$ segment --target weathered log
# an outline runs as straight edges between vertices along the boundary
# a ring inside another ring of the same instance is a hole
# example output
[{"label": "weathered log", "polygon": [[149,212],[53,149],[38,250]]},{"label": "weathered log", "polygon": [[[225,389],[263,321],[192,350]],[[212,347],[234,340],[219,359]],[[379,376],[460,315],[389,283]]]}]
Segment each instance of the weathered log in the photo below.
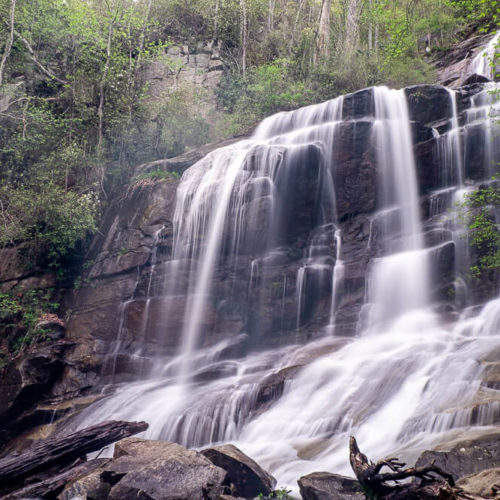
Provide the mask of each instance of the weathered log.
[{"label": "weathered log", "polygon": [[86,475],[103,466],[111,460],[109,459],[96,459],[88,461],[78,461],[70,468],[54,476],[49,477],[14,491],[2,498],[2,500],[8,500],[32,498],[56,498],[68,483]]},{"label": "weathered log", "polygon": [[26,452],[16,457],[8,457],[0,460],[0,483],[5,490],[25,478],[33,474],[57,465],[66,465],[87,454],[101,449],[105,446],[122,439],[144,431],[148,428],[148,424],[144,422],[108,421],[64,436],[53,436],[36,444]]},{"label": "weathered log", "polygon": [[[367,494],[373,497],[388,500],[413,500],[438,498],[442,500],[465,499],[471,499],[476,497],[467,494],[462,490],[456,487],[452,476],[433,464],[429,466],[419,468],[415,467],[404,469],[405,464],[394,458],[383,459],[375,463],[371,462],[359,449],[355,438],[351,436],[350,441],[350,462],[357,479]],[[399,479],[417,478],[421,481],[402,484],[398,484]],[[382,467],[388,467],[392,472],[381,473]]]}]

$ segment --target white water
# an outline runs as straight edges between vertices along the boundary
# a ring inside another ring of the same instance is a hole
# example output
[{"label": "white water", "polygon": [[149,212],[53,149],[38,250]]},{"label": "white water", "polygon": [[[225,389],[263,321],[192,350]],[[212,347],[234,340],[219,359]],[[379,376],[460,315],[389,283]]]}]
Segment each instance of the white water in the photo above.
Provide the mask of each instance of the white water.
[{"label": "white water", "polygon": [[[335,209],[334,165],[330,163],[342,117],[342,99],[270,117],[259,126],[253,138],[213,153],[185,172],[179,190],[175,222],[174,281],[190,263],[181,343],[177,357],[163,361],[152,379],[118,387],[115,393],[82,412],[79,425],[112,418],[149,421],[148,437],[177,441],[188,446],[203,447],[213,442],[232,441],[276,476],[279,484],[295,488],[297,478],[309,472],[321,470],[350,474],[347,454],[349,434],[356,435],[362,451],[374,459],[390,453],[412,460],[425,448],[479,428],[483,431],[500,421],[499,392],[480,385],[491,355],[500,345],[500,299],[488,303],[478,315],[466,309],[454,323],[432,311],[430,253],[424,244],[410,126],[404,92],[380,88],[374,90],[375,114],[370,116],[379,172],[379,209],[372,219],[370,241],[376,238],[382,249],[372,260],[367,293],[368,324],[357,338],[325,337],[301,346],[287,346],[255,352],[236,360],[224,360],[221,353],[239,338],[234,333],[215,345],[204,346],[206,311],[213,299],[215,278],[223,261],[232,270],[237,256],[248,252],[248,295],[271,272],[266,263],[282,258],[282,224],[287,222],[285,208],[296,200],[285,197],[296,175],[311,154],[320,154],[318,193],[319,207],[317,224],[299,260],[294,280],[281,275],[278,285],[281,323],[285,317],[288,283],[295,284],[294,320],[291,326],[299,335],[311,283],[331,283],[328,333],[332,332],[345,274],[343,236]],[[480,123],[485,136],[492,130],[483,96],[477,96],[461,129],[454,104],[450,131],[439,139],[446,169],[453,170],[442,190],[432,194],[437,201],[430,215],[445,229],[448,206],[461,192],[468,130]],[[286,367],[295,367],[297,375],[285,384],[283,396],[273,404],[258,399],[264,380]],[[483,161],[492,162],[499,150],[494,142]],[[249,191],[260,204],[256,213],[249,210]],[[452,238],[457,239],[461,228],[454,225]]]},{"label": "white water", "polygon": [[472,60],[469,65],[468,72],[471,74],[478,74],[484,76],[490,80],[494,81],[498,68],[496,55],[498,50],[498,45],[500,37],[500,32],[497,32],[485,48],[478,53]]}]

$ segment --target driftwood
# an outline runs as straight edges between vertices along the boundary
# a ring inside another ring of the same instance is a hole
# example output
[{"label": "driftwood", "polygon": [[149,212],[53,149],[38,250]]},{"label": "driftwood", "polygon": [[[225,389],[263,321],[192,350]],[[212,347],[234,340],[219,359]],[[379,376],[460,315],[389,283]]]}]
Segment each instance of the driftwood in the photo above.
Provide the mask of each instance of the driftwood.
[{"label": "driftwood", "polygon": [[[452,476],[433,464],[429,466],[419,468],[415,467],[404,469],[406,464],[401,462],[396,458],[389,458],[373,463],[360,451],[355,438],[351,436],[350,441],[350,460],[351,466],[358,480],[365,491],[368,497],[386,500],[403,500],[438,499],[443,500],[466,499],[473,499],[478,497],[470,496],[460,489],[456,487]],[[398,481],[409,478],[413,478],[418,480],[399,485]],[[389,468],[391,472],[380,472],[385,467]]]},{"label": "driftwood", "polygon": [[57,496],[69,482],[84,476],[90,473],[108,463],[110,459],[96,459],[88,461],[84,461],[79,459],[68,469],[56,475],[48,477],[37,482],[14,491],[2,498],[2,500],[8,500],[32,498],[56,498]]},{"label": "driftwood", "polygon": [[53,436],[37,444],[21,455],[0,460],[0,486],[6,489],[18,483],[25,478],[38,472],[46,470],[54,466],[66,466],[88,453],[99,450],[105,446],[122,439],[146,430],[149,425],[145,422],[108,421],[64,436]]}]

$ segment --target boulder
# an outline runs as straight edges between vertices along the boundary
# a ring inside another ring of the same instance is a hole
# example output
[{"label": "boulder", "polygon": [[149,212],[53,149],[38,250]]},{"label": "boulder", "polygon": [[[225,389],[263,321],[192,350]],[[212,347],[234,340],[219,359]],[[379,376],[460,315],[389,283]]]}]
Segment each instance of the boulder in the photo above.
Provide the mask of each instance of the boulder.
[{"label": "boulder", "polygon": [[354,479],[339,475],[326,472],[315,472],[302,477],[298,481],[300,492],[303,500],[364,500],[365,496],[359,482]]},{"label": "boulder", "polygon": [[463,489],[468,493],[479,495],[486,498],[494,496],[494,493],[500,491],[500,468],[487,469],[475,474],[464,477],[457,482],[457,485]]},{"label": "boulder", "polygon": [[107,465],[101,475],[102,480],[112,485],[108,498],[112,500],[122,500],[142,498],[153,500],[202,500],[215,491],[223,493],[227,477],[226,471],[216,466],[201,454],[173,443],[132,438],[123,440],[116,444],[113,461]]},{"label": "boulder", "polygon": [[455,479],[459,479],[469,475],[478,473],[486,469],[496,468],[500,467],[500,433],[493,433],[477,439],[462,441],[455,444],[445,451],[425,451],[418,459],[416,463],[416,467],[426,466],[432,463],[451,474]]},{"label": "boulder", "polygon": [[276,480],[269,474],[265,471],[254,461],[233,445],[227,444],[203,450],[201,453],[211,461],[215,465],[224,469],[227,473],[227,479],[229,483],[233,485],[232,490],[233,494],[247,498],[252,498],[260,494],[269,495],[276,484]]}]

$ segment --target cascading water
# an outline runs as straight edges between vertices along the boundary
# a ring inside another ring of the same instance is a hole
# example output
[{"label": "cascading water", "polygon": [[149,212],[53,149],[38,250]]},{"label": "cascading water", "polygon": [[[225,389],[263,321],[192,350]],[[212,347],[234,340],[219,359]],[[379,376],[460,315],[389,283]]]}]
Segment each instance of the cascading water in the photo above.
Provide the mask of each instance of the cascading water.
[{"label": "cascading water", "polygon": [[[414,125],[411,121],[404,92],[378,88],[362,91],[356,105],[349,96],[265,119],[252,138],[214,152],[186,171],[179,186],[175,219],[175,245],[161,289],[164,318],[175,316],[179,339],[177,352],[168,358],[160,357],[145,380],[125,386],[82,412],[78,425],[113,418],[149,421],[148,436],[200,447],[216,442],[232,441],[273,473],[281,484],[293,487],[298,476],[320,469],[348,474],[347,437],[353,433],[368,456],[399,454],[411,459],[423,449],[474,427],[484,430],[500,421],[500,400],[497,389],[482,384],[492,351],[500,346],[500,300],[489,302],[478,315],[467,309],[449,319],[434,310],[437,267],[447,248],[454,248],[457,273],[464,272],[463,245],[458,244],[460,227],[451,225],[447,210],[469,181],[471,162],[479,173],[473,181],[481,182],[491,173],[490,162],[500,159],[500,144],[493,139],[474,160],[472,137],[492,137],[493,123],[485,109],[492,107],[485,92],[474,97],[469,109],[459,113],[455,94],[449,94],[451,112],[447,128],[430,134],[440,162],[439,186],[427,194],[428,216],[424,225],[420,216],[426,201],[419,197],[418,168],[414,154]],[[359,215],[359,204],[344,194],[362,182],[368,190],[377,178],[378,184],[362,203],[374,205],[367,213]],[[271,343],[262,332],[289,331],[289,336]],[[342,336],[344,325],[355,323],[359,336]],[[241,341],[251,347],[246,356],[231,354]],[[363,282],[364,267],[368,268],[369,277]],[[237,308],[246,302],[244,314]]]},{"label": "cascading water", "polygon": [[500,36],[500,32],[497,32],[489,42],[485,49],[480,51],[472,60],[469,65],[469,73],[481,75],[493,81],[498,70],[497,57],[496,58]]}]

